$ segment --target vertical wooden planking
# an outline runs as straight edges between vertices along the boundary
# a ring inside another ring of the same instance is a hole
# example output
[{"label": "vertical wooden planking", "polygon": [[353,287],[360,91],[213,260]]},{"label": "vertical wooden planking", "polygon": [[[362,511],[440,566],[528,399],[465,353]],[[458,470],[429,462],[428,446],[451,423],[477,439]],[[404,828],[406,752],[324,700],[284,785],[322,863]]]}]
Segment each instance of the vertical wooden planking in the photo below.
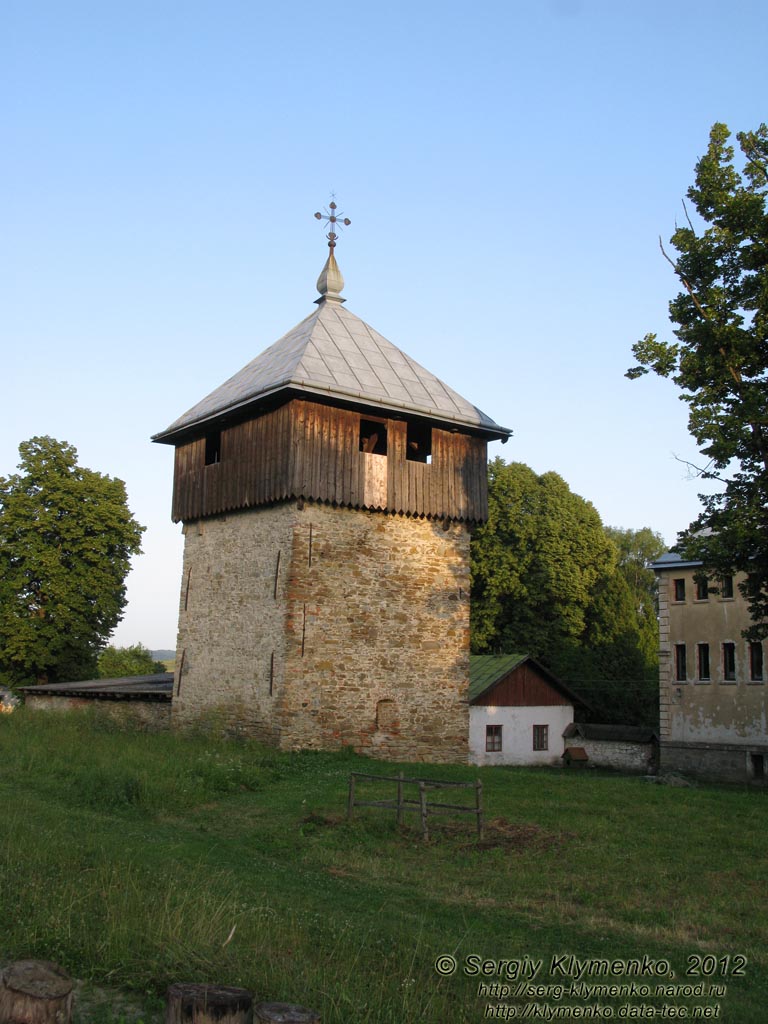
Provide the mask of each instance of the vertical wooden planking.
[{"label": "vertical wooden planking", "polygon": [[[365,471],[363,454],[359,450],[360,413],[296,399],[276,409],[222,431],[222,459],[216,464],[205,466],[205,437],[179,446],[175,451],[172,517],[178,522],[285,499],[293,496],[357,507],[363,507]],[[404,420],[387,420],[388,452],[386,463],[386,509],[393,513],[481,522],[487,518],[487,443],[483,439],[432,427],[432,463],[411,462],[407,458],[407,425]]]},{"label": "vertical wooden planking", "polygon": [[363,454],[359,450],[360,426],[360,414],[355,414],[350,419],[347,425],[347,442],[349,454],[349,472],[348,503],[353,506],[357,506],[360,496],[361,488],[360,483],[362,476]]}]

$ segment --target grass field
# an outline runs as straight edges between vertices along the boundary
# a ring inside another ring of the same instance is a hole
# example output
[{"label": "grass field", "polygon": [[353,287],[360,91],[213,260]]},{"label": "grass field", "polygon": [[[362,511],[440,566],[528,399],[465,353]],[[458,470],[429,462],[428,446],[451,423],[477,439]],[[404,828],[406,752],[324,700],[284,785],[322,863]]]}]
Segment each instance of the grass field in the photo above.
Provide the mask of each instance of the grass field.
[{"label": "grass field", "polygon": [[[671,1019],[673,1014],[745,1024],[764,1024],[768,1002],[767,794],[764,790],[705,786],[678,788],[607,774],[536,770],[384,765],[347,754],[281,753],[244,742],[223,742],[200,736],[122,734],[83,716],[20,712],[0,718],[0,959],[52,958],[84,982],[81,1020],[160,1020],[162,993],[173,980],[243,985],[261,999],[299,1002],[321,1011],[323,1024],[481,1021],[489,1019]],[[446,818],[425,844],[412,824],[398,830],[392,812],[361,810],[347,823],[345,807],[349,771],[397,772],[462,781],[482,777],[489,825],[486,841],[479,847],[467,818]],[[516,988],[541,961],[533,984],[563,987],[524,993]],[[455,958],[456,972],[442,977],[434,965],[441,955]],[[627,985],[613,996],[579,988],[585,985]],[[703,985],[691,993],[657,986]],[[509,985],[510,992],[480,986]]]}]

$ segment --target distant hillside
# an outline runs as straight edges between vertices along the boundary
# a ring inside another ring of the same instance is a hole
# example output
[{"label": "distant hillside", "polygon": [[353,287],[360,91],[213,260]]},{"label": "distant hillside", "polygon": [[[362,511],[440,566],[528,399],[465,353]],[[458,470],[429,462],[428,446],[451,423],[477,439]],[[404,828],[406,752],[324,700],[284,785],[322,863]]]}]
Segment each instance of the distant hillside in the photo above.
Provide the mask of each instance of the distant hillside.
[{"label": "distant hillside", "polygon": [[174,660],[177,652],[174,650],[161,649],[163,650],[153,650],[151,653],[153,658],[158,661],[163,661]]}]

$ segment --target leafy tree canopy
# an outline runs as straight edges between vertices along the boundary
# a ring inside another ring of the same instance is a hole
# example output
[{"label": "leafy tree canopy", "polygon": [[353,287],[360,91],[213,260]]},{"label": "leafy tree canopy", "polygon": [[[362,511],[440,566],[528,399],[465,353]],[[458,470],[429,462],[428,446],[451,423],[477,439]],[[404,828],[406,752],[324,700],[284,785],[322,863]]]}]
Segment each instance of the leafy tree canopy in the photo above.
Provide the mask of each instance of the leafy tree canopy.
[{"label": "leafy tree canopy", "polygon": [[166,671],[163,663],[154,659],[151,652],[141,644],[118,648],[111,645],[107,646],[98,656],[98,677],[104,679],[156,674]]},{"label": "leafy tree canopy", "polygon": [[741,170],[736,165],[728,127],[718,123],[712,127],[708,150],[695,167],[695,182],[686,192],[700,220],[695,225],[686,212],[686,223],[672,234],[675,257],[666,255],[684,289],[669,304],[677,343],[660,341],[651,333],[632,348],[639,364],[626,373],[631,379],[651,371],[672,380],[682,391],[681,398],[689,405],[689,429],[708,462],[700,471],[703,478],[720,481],[718,493],[701,496],[703,512],[678,538],[678,548],[691,558],[702,560],[707,575],[716,578],[742,572],[747,575],[742,590],[748,600],[754,624],[749,634],[755,639],[768,634],[768,208],[768,129],[764,123],[755,131],[738,133]]},{"label": "leafy tree canopy", "polygon": [[614,527],[605,527],[606,534],[617,549],[617,568],[627,585],[640,632],[641,649],[649,662],[655,662],[658,656],[657,579],[655,572],[649,566],[667,550],[663,536],[647,527],[637,530]]},{"label": "leafy tree canopy", "polygon": [[657,642],[645,644],[638,609],[640,601],[620,566],[622,556],[629,563],[631,554],[621,555],[615,540],[606,532],[594,507],[569,489],[565,481],[555,473],[538,474],[521,463],[505,464],[499,457],[489,464],[489,521],[475,533],[472,543],[472,648],[475,653],[528,653],[542,662],[593,706],[595,720],[654,723],[657,716]]},{"label": "leafy tree canopy", "polygon": [[120,619],[126,602],[125,580],[132,555],[139,553],[143,529],[128,511],[124,482],[78,466],[76,448],[48,437],[36,437],[20,445],[19,473],[0,479],[0,679],[13,685],[93,678],[96,674],[96,655]]}]

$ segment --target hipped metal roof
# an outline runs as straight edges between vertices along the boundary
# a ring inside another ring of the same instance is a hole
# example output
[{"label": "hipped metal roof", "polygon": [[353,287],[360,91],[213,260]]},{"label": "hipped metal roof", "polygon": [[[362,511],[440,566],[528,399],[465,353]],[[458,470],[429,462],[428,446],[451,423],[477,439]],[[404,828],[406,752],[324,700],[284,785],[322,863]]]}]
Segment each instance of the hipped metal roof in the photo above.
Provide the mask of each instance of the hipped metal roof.
[{"label": "hipped metal roof", "polygon": [[304,393],[368,407],[379,412],[383,410],[420,416],[481,433],[491,439],[507,440],[511,431],[501,426],[386,339],[374,329],[342,305],[342,300],[328,296],[320,298],[318,309],[152,439],[172,444],[228,414],[235,414],[281,391]]}]

